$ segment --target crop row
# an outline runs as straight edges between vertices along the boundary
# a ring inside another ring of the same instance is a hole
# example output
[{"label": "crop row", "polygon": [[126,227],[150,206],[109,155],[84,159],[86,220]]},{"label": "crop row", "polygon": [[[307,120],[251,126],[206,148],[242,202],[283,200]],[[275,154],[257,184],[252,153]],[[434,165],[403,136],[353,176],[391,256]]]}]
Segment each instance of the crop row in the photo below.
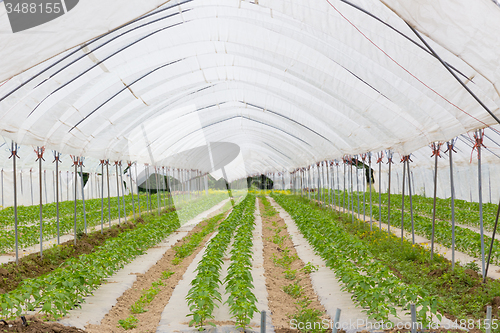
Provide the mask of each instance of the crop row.
[{"label": "crop row", "polygon": [[[476,232],[460,226],[455,226],[455,248],[476,258],[481,257],[481,241],[480,234]],[[452,236],[451,223],[448,221],[436,219],[435,223],[434,232],[435,241],[449,248],[452,248]],[[415,234],[431,239],[432,235],[432,218],[426,214],[421,216],[418,209],[413,211],[414,228]],[[401,228],[401,201],[397,202],[393,206],[391,197],[391,226]],[[378,220],[382,215],[382,222],[387,223],[388,219],[388,206],[382,205],[380,211],[378,205],[372,205],[373,217]],[[491,262],[495,264],[500,264],[500,242],[495,240],[491,258]],[[411,214],[409,211],[409,206],[405,206],[403,226],[405,230],[410,231],[412,227],[411,220]],[[352,199],[355,215],[357,214],[357,205],[358,201],[356,192]],[[484,239],[486,250],[491,243],[491,238],[484,234]],[[363,202],[360,202],[360,215],[363,215]],[[369,206],[367,206],[367,216],[369,216]]]},{"label": "crop row", "polygon": [[[477,227],[480,227],[479,204],[475,202],[468,202],[464,200],[456,200],[454,205],[455,221],[460,224]],[[418,195],[412,195],[412,201],[413,211],[423,215],[432,216],[433,212],[433,198],[430,198]],[[483,203],[483,225],[486,230],[493,230],[498,204]],[[436,218],[443,220],[451,221],[451,198],[446,199],[436,198]],[[346,190],[345,204],[347,208],[348,201],[354,199],[354,207],[357,213],[358,197],[358,193],[360,198],[360,211],[362,214],[364,203],[367,215],[369,211],[369,192],[353,192],[353,196]],[[402,194],[391,194],[391,207],[401,209],[402,205]],[[335,190],[335,201],[338,205],[338,195],[340,195],[340,205],[344,206],[344,191]],[[372,198],[373,206],[379,205],[379,194],[372,191]],[[381,193],[381,205],[388,205],[388,193]],[[410,205],[410,199],[406,193],[404,202],[405,204],[405,209],[409,209]],[[328,190],[323,190],[326,196],[328,196]],[[334,192],[330,190],[331,196],[333,196]],[[362,198],[365,193],[365,199]]]},{"label": "crop row", "polygon": [[[223,257],[237,227],[240,226],[244,217],[253,212],[252,207],[255,203],[255,197],[249,194],[241,203],[236,206],[226,220],[219,225],[218,232],[209,242],[201,260],[196,268],[197,274],[191,283],[191,287],[186,298],[188,304],[190,308],[192,319],[189,325],[194,324],[201,329],[210,319],[214,319],[213,312],[218,302],[221,302],[221,295],[218,289],[222,283],[220,279],[220,274],[223,263]],[[237,263],[235,268],[240,266]],[[242,232],[246,229],[243,227]]]},{"label": "crop row", "polygon": [[[20,247],[27,247],[39,243],[40,225],[36,223],[29,225],[18,225],[18,241]],[[15,230],[11,228],[3,231],[0,235],[0,253],[11,251],[15,248]],[[101,202],[96,206],[94,201],[93,205],[86,206],[86,217],[87,227],[92,227],[101,223]],[[59,227],[61,235],[72,232],[74,228],[74,214],[72,210],[71,214],[61,215],[59,221]],[[108,214],[108,205],[103,206],[105,207],[103,215],[106,224],[109,218],[115,219],[121,216],[123,219],[123,206],[121,201],[120,208],[114,199]],[[43,240],[48,240],[56,237],[57,233],[57,222],[53,219],[43,221]],[[77,213],[77,231],[84,231],[84,217],[82,213]],[[185,220],[192,206],[188,205],[186,209],[182,209],[180,215],[181,220]],[[131,200],[131,196],[128,196],[127,206],[127,210],[129,217],[133,214]],[[223,192],[209,196],[218,202],[222,200],[224,196]],[[151,209],[157,208],[157,204],[156,195],[151,195],[151,202],[155,204]],[[145,202],[146,198],[141,201],[141,212],[145,212],[147,207]],[[138,207],[136,203],[135,208],[138,213]]]},{"label": "crop row", "polygon": [[[17,207],[18,225],[25,225],[38,222],[40,217],[39,212],[39,205]],[[4,227],[13,226],[14,222],[14,211],[13,207],[8,207],[0,211],[0,227]],[[60,217],[68,215],[72,216],[74,212],[74,201],[70,200],[68,201],[61,201],[59,204],[59,213]],[[43,219],[48,220],[55,219],[57,214],[56,203],[43,204]],[[96,211],[101,211],[101,199],[85,199],[85,208],[87,212]],[[141,203],[141,211],[147,208],[149,199],[147,194],[140,194],[139,199],[137,193],[134,196],[134,205],[137,213],[139,209],[138,204],[138,199]],[[128,214],[132,214],[132,195],[130,194],[125,196],[126,209],[124,210],[123,204],[124,199],[121,195],[119,204],[121,208],[122,217],[124,211]],[[110,197],[110,205],[113,209],[118,206],[118,197]],[[157,207],[157,194],[151,194],[151,208]],[[104,218],[107,218],[108,200],[106,196],[103,201]],[[77,200],[77,212],[83,212],[83,200]],[[168,204],[166,201],[166,196],[160,192],[160,205]]]},{"label": "crop row", "polygon": [[428,312],[436,314],[437,310],[437,299],[433,296],[428,295],[420,286],[402,283],[392,272],[388,267],[375,258],[363,241],[346,231],[332,220],[328,212],[315,210],[310,206],[288,196],[279,194],[272,194],[273,198],[291,215],[301,232],[315,250],[325,261],[328,267],[332,269],[343,285],[343,289],[354,294],[353,300],[366,310],[371,319],[388,321],[390,313],[395,316],[397,307],[409,309],[411,303],[415,303],[418,309],[419,318],[424,324],[429,322]]},{"label": "crop row", "polygon": [[[32,310],[41,306],[41,312],[52,315],[57,318],[66,314],[68,310],[82,302],[84,298],[99,286],[105,278],[109,276],[149,248],[156,244],[179,227],[180,225],[176,212],[170,212],[159,216],[151,215],[143,215],[144,223],[138,223],[136,228],[123,232],[116,237],[108,240],[91,254],[85,254],[67,261],[61,266],[48,274],[37,278],[24,280],[17,289],[5,294],[0,294],[0,315],[5,318],[19,316],[26,310]],[[208,196],[190,204],[189,217],[192,218],[212,206],[217,199],[212,196]]]},{"label": "crop row", "polygon": [[254,289],[253,280],[251,273],[252,265],[252,252],[254,223],[255,197],[249,195],[249,199],[245,204],[245,210],[243,214],[236,234],[231,252],[231,263],[228,269],[228,273],[224,281],[226,285],[225,291],[229,296],[226,302],[229,306],[230,312],[236,320],[236,327],[244,330],[249,324],[254,314],[258,310],[256,306],[257,300],[251,289]]}]

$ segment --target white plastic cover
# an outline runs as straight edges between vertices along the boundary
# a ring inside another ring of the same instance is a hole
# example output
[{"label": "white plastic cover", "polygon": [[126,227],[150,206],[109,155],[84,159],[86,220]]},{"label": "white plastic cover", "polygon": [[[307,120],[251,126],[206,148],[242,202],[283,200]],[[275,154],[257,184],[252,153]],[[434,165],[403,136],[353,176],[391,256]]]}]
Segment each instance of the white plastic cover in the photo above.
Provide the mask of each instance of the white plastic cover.
[{"label": "white plastic cover", "polygon": [[[409,154],[435,141],[447,141],[461,134],[497,123],[424,46],[401,18],[406,19],[422,33],[430,45],[492,112],[499,116],[500,98],[496,85],[500,76],[495,56],[500,50],[498,32],[500,8],[488,0],[420,0],[411,2],[398,0],[313,1],[307,0],[261,0],[254,2],[235,0],[184,0],[170,1],[153,12],[121,27],[116,27],[155,8],[160,4],[152,0],[128,3],[113,1],[99,2],[104,11],[97,13],[95,0],[82,3],[62,17],[28,32],[0,36],[0,58],[9,60],[0,67],[0,80],[19,74],[0,85],[0,134],[23,145],[45,146],[63,153],[102,159],[125,160],[190,169],[204,153],[191,149],[219,142],[234,143],[240,147],[239,161],[229,179],[272,170],[291,170],[317,161],[373,151],[390,149],[402,154]],[[176,160],[169,158],[191,150],[191,156]],[[216,171],[207,162],[204,167],[195,166],[203,172]],[[63,35],[42,34],[43,29],[52,29]],[[97,38],[86,43],[85,47],[75,46],[91,36]],[[40,60],[52,56],[47,62],[29,68]],[[5,16],[0,3],[0,21]]]}]

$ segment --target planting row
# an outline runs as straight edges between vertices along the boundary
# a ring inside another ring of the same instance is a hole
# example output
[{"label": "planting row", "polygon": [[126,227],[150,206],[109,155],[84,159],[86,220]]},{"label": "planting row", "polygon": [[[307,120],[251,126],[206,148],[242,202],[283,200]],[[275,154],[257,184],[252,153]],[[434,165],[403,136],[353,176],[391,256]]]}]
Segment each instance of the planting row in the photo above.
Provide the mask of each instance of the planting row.
[{"label": "planting row", "polygon": [[[359,204],[359,210],[360,214],[366,213],[369,214],[369,192],[355,192],[351,195],[349,191],[344,192],[340,190],[330,191],[330,197],[328,200],[328,190],[324,188],[320,196],[324,196],[325,200],[341,206],[351,205],[350,199],[354,200],[353,204],[356,212],[358,212],[358,202]],[[480,227],[479,204],[475,202],[468,202],[464,200],[459,200],[455,199],[455,222],[461,224],[476,227]],[[432,216],[433,212],[433,198],[430,198],[418,195],[412,195],[412,199],[413,211],[422,215]],[[483,203],[483,225],[486,230],[492,231],[494,226],[498,204]],[[436,198],[436,218],[443,220],[451,221],[451,198],[446,199]],[[402,194],[391,194],[391,207],[402,209]],[[373,206],[379,206],[379,196],[378,192],[372,191],[372,200]],[[380,197],[382,205],[388,205],[388,193],[382,193]],[[404,203],[405,209],[409,210],[410,204],[409,196],[406,193]],[[314,198],[317,198],[317,193],[313,193]]]},{"label": "planting row", "polygon": [[457,265],[453,269],[450,262],[437,254],[431,261],[430,250],[406,240],[402,242],[398,236],[391,235],[375,227],[371,229],[369,223],[362,223],[356,220],[354,224],[350,214],[341,214],[327,210],[321,209],[315,204],[303,198],[293,196],[287,199],[296,202],[302,202],[311,210],[324,217],[326,223],[337,225],[363,243],[372,255],[397,275],[400,280],[406,283],[420,287],[428,295],[434,295],[437,299],[437,310],[450,319],[460,325],[465,323],[467,328],[472,328],[485,320],[485,310],[487,305],[492,305],[494,318],[499,318],[500,310],[497,305],[497,297],[500,293],[500,280],[487,279],[485,284],[477,273],[479,269],[474,263],[463,266]]},{"label": "planting row", "polygon": [[[57,318],[66,314],[68,310],[79,304],[83,299],[100,285],[102,281],[149,248],[162,240],[180,226],[179,220],[176,212],[170,212],[159,216],[155,215],[143,215],[144,223],[138,223],[136,228],[123,232],[115,238],[109,239],[101,246],[97,247],[94,252],[70,259],[49,274],[32,279],[26,279],[13,291],[0,295],[0,313],[2,317],[7,318],[19,316],[26,310],[32,310],[41,306],[41,312]],[[207,196],[190,205],[189,216],[191,218],[213,206],[218,199],[211,196]]]},{"label": "planting row", "polygon": [[[113,204],[110,211],[107,205],[104,206],[104,213],[101,212],[101,204],[99,199],[93,199],[90,206],[85,203],[86,209],[86,214],[85,216],[79,211],[77,215],[77,232],[84,232],[85,220],[88,228],[101,224],[101,217],[103,217],[105,223],[120,216],[123,218],[123,200],[118,205],[117,200],[112,200]],[[40,227],[39,223],[34,223],[30,225],[18,225],[18,240],[20,248],[31,246],[39,243],[40,239]],[[0,233],[0,254],[14,250],[15,246],[15,231],[12,227]],[[61,235],[72,232],[74,228],[74,212],[68,213],[70,208],[66,207],[65,214],[61,215],[59,221],[59,231]],[[53,219],[43,221],[43,239],[48,240],[57,237],[57,221]],[[216,194],[209,195],[211,202],[216,202],[220,201],[224,198],[225,194],[221,192]],[[130,217],[133,213],[132,208],[131,196],[127,196],[127,213]],[[188,205],[185,210],[181,210],[180,219],[185,220],[192,206]],[[147,195],[141,198],[141,212],[145,212],[148,207],[146,204]],[[157,199],[156,195],[151,195],[151,203],[155,205],[149,208],[153,209],[157,209]],[[135,207],[138,214],[138,208],[136,201]],[[134,199],[137,200],[137,194]]]},{"label": "planting row", "polygon": [[402,283],[392,272],[389,268],[376,259],[364,242],[357,237],[345,231],[343,227],[333,223],[331,217],[328,212],[315,210],[305,202],[294,199],[287,195],[273,194],[273,198],[291,215],[301,232],[315,250],[335,273],[344,286],[344,289],[355,295],[354,301],[367,310],[369,317],[378,320],[389,321],[389,314],[396,315],[396,307],[409,309],[411,303],[415,303],[419,309],[418,314],[421,322],[429,322],[428,312],[436,314],[437,299],[429,294],[419,286]]},{"label": "planting row", "polygon": [[231,313],[236,320],[239,327],[246,327],[256,310],[256,299],[251,290],[253,289],[251,273],[251,264],[252,232],[254,225],[254,218],[255,196],[249,194],[241,203],[236,206],[226,220],[219,225],[218,232],[210,241],[207,246],[204,254],[196,269],[197,275],[191,283],[192,287],[189,291],[186,299],[190,308],[192,319],[190,323],[201,329],[206,324],[213,324],[207,321],[214,318],[213,312],[217,304],[221,302],[221,295],[218,290],[221,285],[220,274],[223,262],[223,257],[233,237],[234,231],[238,229],[237,233],[234,239],[233,248],[231,252],[231,262],[225,282],[226,286],[226,291],[229,295],[228,303]]},{"label": "planting row", "polygon": [[[455,248],[458,250],[476,258],[480,258],[481,254],[481,238],[479,233],[456,225],[455,230]],[[431,216],[419,214],[418,209],[413,212],[413,226],[415,234],[431,240],[432,234],[432,220]],[[449,248],[452,248],[452,237],[451,222],[436,219],[435,223],[434,232],[435,241],[440,244]],[[401,201],[397,202],[393,206],[391,197],[391,226],[401,228]],[[388,219],[388,206],[384,205],[379,209],[378,205],[373,205],[372,210],[374,219],[381,217],[382,222],[387,223]],[[495,239],[490,261],[495,264],[500,264],[500,242]],[[412,231],[412,216],[407,205],[405,209],[403,227],[407,231]],[[357,204],[360,203],[360,216],[363,215],[363,202],[359,202],[356,193],[351,198],[351,206],[347,209],[354,209],[355,216],[357,212]],[[491,243],[491,237],[484,235],[485,248],[488,249]],[[367,205],[367,217],[371,208]]]}]

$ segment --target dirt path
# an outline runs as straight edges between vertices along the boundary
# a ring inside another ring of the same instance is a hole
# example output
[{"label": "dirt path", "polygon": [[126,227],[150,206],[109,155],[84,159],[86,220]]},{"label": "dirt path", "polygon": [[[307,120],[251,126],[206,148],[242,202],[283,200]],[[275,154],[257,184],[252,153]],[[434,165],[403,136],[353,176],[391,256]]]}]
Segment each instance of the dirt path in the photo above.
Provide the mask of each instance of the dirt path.
[{"label": "dirt path", "polygon": [[[169,300],[175,287],[194,258],[204,247],[207,240],[211,237],[212,233],[206,236],[194,252],[189,256],[183,259],[181,263],[174,265],[172,262],[175,256],[175,247],[170,247],[159,261],[144,274],[138,274],[136,282],[118,298],[117,303],[102,320],[100,325],[90,325],[86,326],[86,332],[103,333],[132,332],[155,332],[161,317],[162,312]],[[144,290],[151,289],[153,282],[160,280],[164,271],[173,272],[173,275],[164,280],[164,286],[159,286],[160,290],[151,303],[147,305],[147,312],[137,314],[133,314],[138,320],[136,328],[125,330],[118,323],[118,321],[127,319],[132,313],[130,308],[141,296]],[[184,244],[189,236],[197,232],[201,231],[206,224],[208,219],[216,215],[218,212],[214,212],[204,221],[195,226],[189,233],[175,244],[176,247]]]},{"label": "dirt path", "polygon": [[[307,265],[298,256],[285,222],[275,210],[271,207],[266,207],[259,198],[259,207],[263,222],[264,264],[267,289],[269,296],[269,306],[273,324],[277,333],[292,332],[297,330],[290,330],[291,326],[291,320],[305,310],[304,306],[312,311],[317,310],[319,315],[318,318],[320,321],[324,319],[330,320],[323,305],[320,302],[311,282],[310,274],[303,268]],[[285,286],[289,286],[288,293],[283,290]]]}]

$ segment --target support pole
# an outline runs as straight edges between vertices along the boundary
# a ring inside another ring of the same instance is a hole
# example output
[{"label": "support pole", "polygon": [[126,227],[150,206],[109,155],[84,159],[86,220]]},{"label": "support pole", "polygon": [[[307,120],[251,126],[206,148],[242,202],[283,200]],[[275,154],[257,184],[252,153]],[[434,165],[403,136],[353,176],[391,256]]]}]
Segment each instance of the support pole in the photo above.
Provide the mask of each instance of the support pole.
[{"label": "support pole", "polygon": [[482,132],[479,130],[474,136],[476,140],[475,147],[477,148],[478,164],[478,184],[479,206],[480,229],[481,247],[482,273],[483,277],[485,276],[485,254],[484,237],[483,214],[482,188],[481,160],[481,148],[483,139]]},{"label": "support pole", "polygon": [[39,162],[39,209],[40,225],[39,230],[40,228],[40,257],[43,258],[43,217],[42,188],[42,166],[43,154],[46,148],[42,147],[37,147],[36,153],[37,157],[37,161]]},{"label": "support pole", "polygon": [[11,155],[12,156],[8,157],[13,159],[13,173],[14,201],[14,218],[15,240],[15,246],[16,260],[16,264],[20,263],[19,262],[18,243],[18,227],[17,204],[17,186],[16,171],[17,173],[16,166],[16,158],[20,158],[17,154],[18,148],[17,143],[12,142],[11,149]]},{"label": "support pole", "polygon": [[155,171],[155,178],[156,186],[157,202],[158,216],[160,215],[161,211],[160,197],[159,186],[158,171],[156,165],[154,169]]},{"label": "support pole", "polygon": [[75,176],[74,183],[74,244],[76,247],[77,237],[77,175],[78,177],[77,171],[77,167],[79,163],[78,158],[79,157],[75,157],[73,158],[74,168],[74,172]]},{"label": "support pole", "polygon": [[356,180],[357,198],[357,215],[358,221],[360,218],[360,194],[359,177],[359,169],[358,164],[359,166],[359,160],[357,155],[356,158]]},{"label": "support pole", "polygon": [[409,156],[403,156],[401,162],[402,160],[403,165],[403,169],[402,186],[402,204],[401,213],[402,211],[401,218],[401,245],[403,245],[404,237],[404,207],[405,201],[404,203],[405,197],[405,187],[406,169],[406,165],[408,157]]},{"label": "support pole", "polygon": [[103,234],[104,212],[104,165],[105,161],[104,160],[100,160],[101,170],[101,234]]},{"label": "support pole", "polygon": [[344,170],[343,174],[344,178],[343,185],[343,212],[345,215],[346,203],[346,173],[347,163],[347,159],[348,158],[344,157]]},{"label": "support pole", "polygon": [[125,191],[123,179],[122,164],[121,160],[120,162],[119,160],[119,165],[120,178],[122,193],[122,197],[124,213],[124,220],[126,224],[127,222],[127,213],[126,208]]},{"label": "support pole", "polygon": [[379,164],[379,230],[383,229],[382,228],[381,223],[382,223],[381,212],[381,175],[382,177],[381,169],[381,165],[383,157],[383,153],[382,151],[378,157],[377,163]]},{"label": "support pole", "polygon": [[60,227],[59,206],[59,176],[58,165],[61,161],[60,160],[60,155],[59,153],[54,151],[54,159],[53,163],[55,163],[56,183],[55,189],[56,197],[56,216],[57,236],[57,244],[60,245]]},{"label": "support pole", "polygon": [[[366,221],[366,177],[363,177],[363,217],[363,221]],[[366,166],[365,161],[366,163],[366,154],[363,154],[362,157],[363,170],[364,176],[367,174]]]},{"label": "support pole", "polygon": [[138,204],[139,217],[143,216],[142,215],[141,213],[140,196],[139,185],[137,169],[137,162],[135,162],[135,168],[136,178],[137,188]]},{"label": "support pole", "polygon": [[431,260],[433,259],[434,249],[434,245],[435,223],[436,207],[437,193],[437,170],[438,158],[440,155],[440,148],[441,144],[439,144],[433,143],[433,155],[431,155],[435,157],[435,163],[434,182],[434,186],[433,207],[432,227],[431,246]]},{"label": "support pole", "polygon": [[111,216],[110,197],[110,186],[109,167],[109,160],[110,159],[106,160],[106,164],[107,180],[107,188],[108,206],[108,218],[109,228],[111,228]]},{"label": "support pole", "polygon": [[119,184],[118,165],[118,161],[115,161],[116,182],[117,196],[118,210],[118,214],[119,220],[118,218],[119,223],[119,227],[121,224],[121,216],[120,197],[120,189]]},{"label": "support pole", "polygon": [[454,270],[455,262],[455,209],[454,205],[455,195],[454,183],[453,170],[453,161],[452,152],[456,152],[454,150],[454,146],[453,141],[447,142],[449,156],[450,174],[451,199],[451,211],[452,233],[452,270]]},{"label": "support pole", "polygon": [[369,194],[370,200],[370,231],[372,231],[373,222],[372,199],[372,183],[373,185],[372,178],[371,159],[371,157],[372,155],[370,151],[368,154],[369,164],[369,172],[368,170],[369,176],[369,184],[370,190]]},{"label": "support pole", "polygon": [[410,157],[407,162],[407,172],[408,184],[408,188],[410,203],[410,214],[411,218],[412,236],[412,244],[415,244],[415,240],[414,223],[413,212],[412,193],[412,189],[411,185],[412,181],[410,172],[410,168],[409,163],[411,161]]},{"label": "support pole", "polygon": [[392,154],[389,150],[387,155],[389,167],[388,180],[388,234],[390,237],[390,212],[391,212],[390,208],[391,208],[390,204],[391,186],[391,172],[392,158]]},{"label": "support pole", "polygon": [[350,208],[352,219],[352,223],[354,223],[354,203],[353,182],[353,171],[352,169],[353,165],[352,156],[349,156],[349,161],[350,169],[349,167],[350,175]]},{"label": "support pole", "polygon": [[[339,167],[339,162],[336,162],[337,176],[337,187],[340,193],[340,184]],[[338,206],[340,210],[340,194],[339,192],[337,196],[338,202]]]},{"label": "support pole", "polygon": [[[134,221],[136,220],[135,203],[133,188],[134,187],[133,184],[132,175],[131,177],[132,172],[131,170],[132,162],[128,162],[127,164],[128,166],[130,181],[130,188],[132,197],[133,215]],[[137,177],[136,180],[137,182]]]},{"label": "support pole", "polygon": [[85,199],[84,188],[83,171],[83,162],[84,158],[82,157],[81,157],[79,162],[81,179],[81,185],[82,199],[84,218],[84,231],[86,235],[87,233],[87,227],[86,214]]}]

